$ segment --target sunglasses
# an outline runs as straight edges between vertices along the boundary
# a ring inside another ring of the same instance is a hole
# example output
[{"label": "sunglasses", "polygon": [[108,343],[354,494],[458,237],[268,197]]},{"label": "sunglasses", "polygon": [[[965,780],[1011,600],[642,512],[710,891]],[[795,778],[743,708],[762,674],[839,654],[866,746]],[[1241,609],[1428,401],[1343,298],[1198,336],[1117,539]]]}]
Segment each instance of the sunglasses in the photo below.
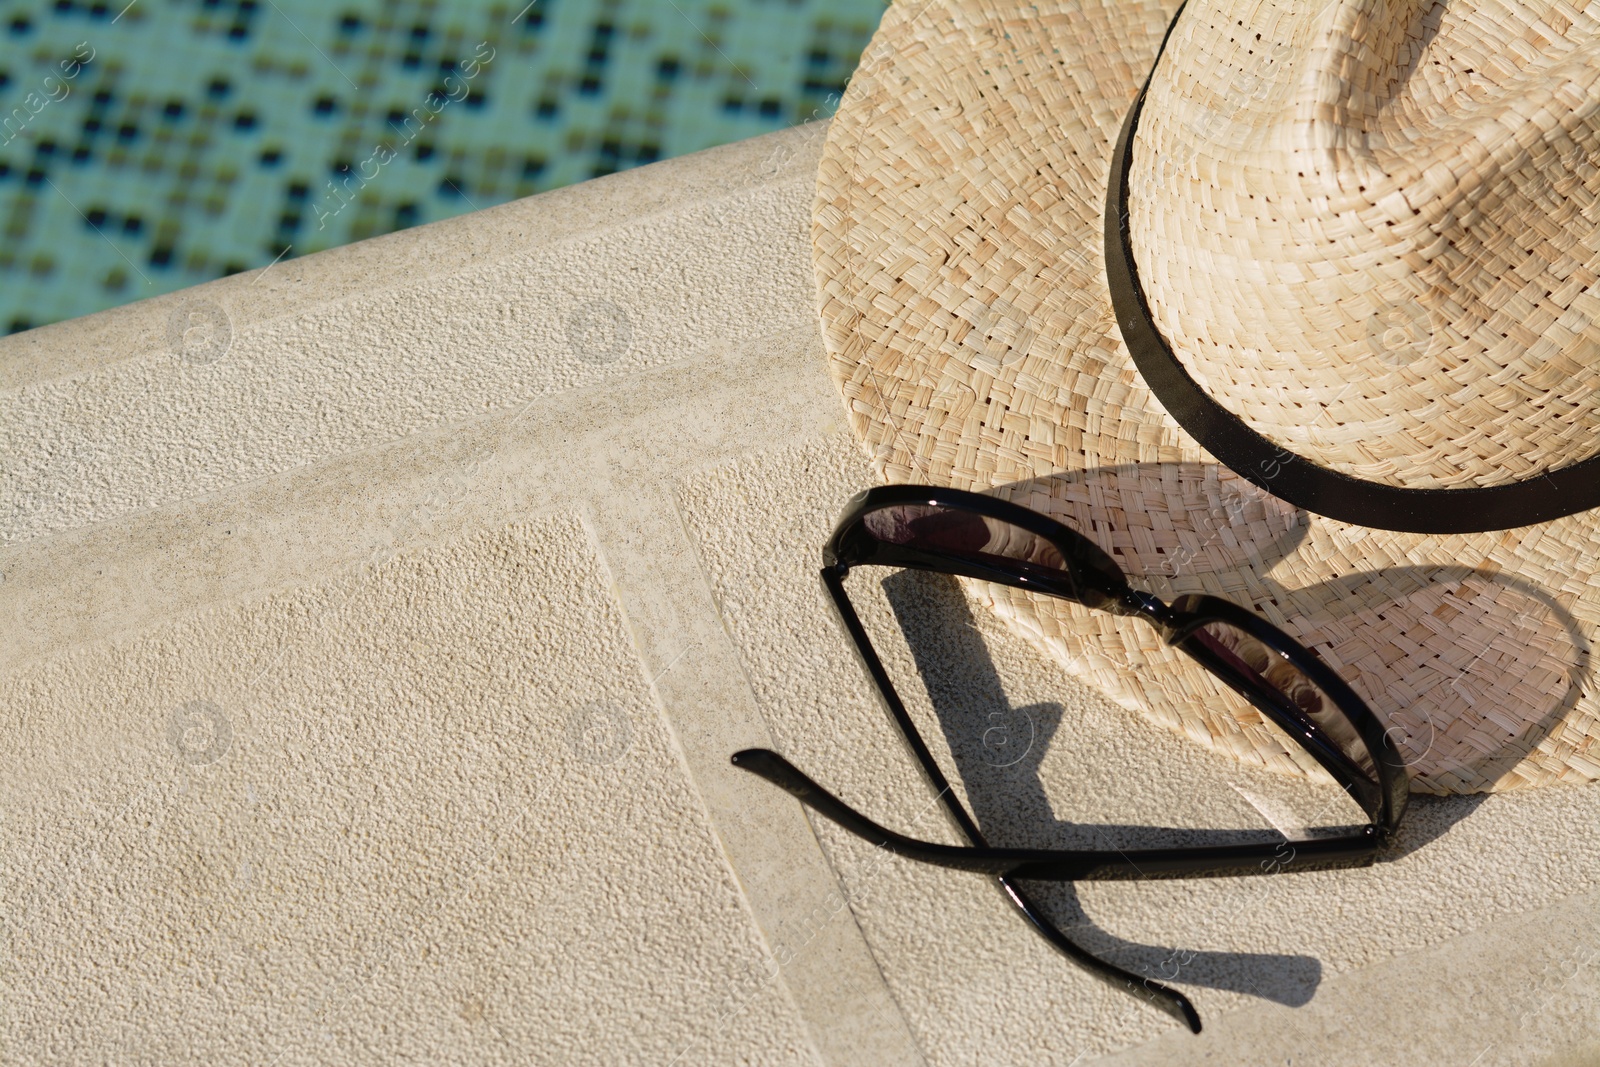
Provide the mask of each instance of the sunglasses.
[{"label": "sunglasses", "polygon": [[[1017,879],[1068,880],[1266,873],[1370,864],[1398,828],[1409,794],[1409,774],[1389,734],[1364,701],[1313,652],[1254,612],[1224,599],[1196,594],[1181,595],[1171,604],[1132,588],[1120,568],[1093,542],[1052,518],[1003,499],[966,491],[910,485],[876,487],[852,497],[823,551],[822,581],[883,703],[949,814],[971,846],[952,846],[917,840],[884,828],[829,793],[778,754],[763,748],[734,753],[732,763],[784,789],[820,815],[893,854],[934,865],[990,874],[1032,927],[1069,958],[1118,988],[1126,989],[1200,1032],[1200,1017],[1183,993],[1094,956],[1059,930],[1015,883]],[[1002,584],[1141,620],[1244,698],[1323,767],[1369,817],[1367,826],[1311,839],[1184,847],[1077,850],[996,848],[989,845],[923,742],[844,590],[850,568],[867,565],[924,570]]]}]

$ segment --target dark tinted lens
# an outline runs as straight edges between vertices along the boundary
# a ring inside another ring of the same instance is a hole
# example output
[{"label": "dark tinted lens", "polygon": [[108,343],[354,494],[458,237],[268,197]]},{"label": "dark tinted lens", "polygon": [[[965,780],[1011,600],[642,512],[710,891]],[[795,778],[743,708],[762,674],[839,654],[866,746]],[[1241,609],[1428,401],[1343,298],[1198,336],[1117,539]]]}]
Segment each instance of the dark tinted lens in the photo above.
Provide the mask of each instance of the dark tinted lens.
[{"label": "dark tinted lens", "polygon": [[866,530],[881,541],[1023,573],[1032,573],[1059,581],[1072,578],[1060,551],[1051,541],[1009,523],[965,510],[928,504],[910,504],[885,507],[868,513],[863,520]]},{"label": "dark tinted lens", "polygon": [[1343,755],[1370,781],[1377,781],[1372,757],[1353,724],[1329,695],[1289,660],[1245,631],[1225,622],[1213,621],[1203,625],[1186,640],[1197,644],[1223,664],[1249,688],[1264,696],[1324,743]]}]

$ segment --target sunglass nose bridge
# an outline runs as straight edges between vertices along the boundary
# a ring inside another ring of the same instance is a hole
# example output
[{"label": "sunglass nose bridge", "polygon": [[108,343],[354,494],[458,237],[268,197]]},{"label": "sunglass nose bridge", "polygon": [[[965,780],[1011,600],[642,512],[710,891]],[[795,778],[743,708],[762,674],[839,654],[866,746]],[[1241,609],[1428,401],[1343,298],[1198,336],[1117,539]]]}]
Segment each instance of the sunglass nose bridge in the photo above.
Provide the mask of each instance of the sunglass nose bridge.
[{"label": "sunglass nose bridge", "polygon": [[1145,617],[1149,621],[1161,627],[1169,627],[1173,613],[1169,606],[1152,594],[1129,588],[1122,592],[1121,597],[1105,606],[1117,615]]}]

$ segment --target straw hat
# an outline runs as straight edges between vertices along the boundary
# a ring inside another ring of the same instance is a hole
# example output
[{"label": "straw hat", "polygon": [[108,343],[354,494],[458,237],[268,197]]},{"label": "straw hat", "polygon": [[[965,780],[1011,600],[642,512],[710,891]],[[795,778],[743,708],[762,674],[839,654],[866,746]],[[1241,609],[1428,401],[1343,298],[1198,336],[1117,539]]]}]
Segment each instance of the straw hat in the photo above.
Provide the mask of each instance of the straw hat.
[{"label": "straw hat", "polygon": [[[1193,0],[1187,5],[1097,0],[901,0],[888,10],[843,98],[824,147],[812,220],[824,342],[853,427],[883,479],[992,490],[1069,522],[1112,553],[1134,582],[1164,597],[1205,591],[1251,605],[1322,655],[1386,718],[1422,792],[1480,792],[1600,778],[1600,687],[1587,661],[1600,607],[1600,5],[1360,0]],[[1001,616],[1121,704],[1236,759],[1306,776],[1321,773],[1249,708],[1138,623],[992,586],[977,591]]]}]

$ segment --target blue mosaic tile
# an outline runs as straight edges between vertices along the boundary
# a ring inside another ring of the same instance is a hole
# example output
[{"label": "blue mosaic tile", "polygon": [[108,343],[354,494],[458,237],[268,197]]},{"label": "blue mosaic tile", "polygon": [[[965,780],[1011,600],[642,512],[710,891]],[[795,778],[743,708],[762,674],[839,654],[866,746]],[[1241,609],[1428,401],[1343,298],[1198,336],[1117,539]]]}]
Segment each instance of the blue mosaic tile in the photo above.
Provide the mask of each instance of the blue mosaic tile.
[{"label": "blue mosaic tile", "polygon": [[131,4],[54,0],[50,3],[0,5],[0,332],[15,332],[673,156],[830,115],[883,10],[882,0],[540,0],[530,4],[447,5],[431,0],[341,3],[318,0],[136,0]]}]

